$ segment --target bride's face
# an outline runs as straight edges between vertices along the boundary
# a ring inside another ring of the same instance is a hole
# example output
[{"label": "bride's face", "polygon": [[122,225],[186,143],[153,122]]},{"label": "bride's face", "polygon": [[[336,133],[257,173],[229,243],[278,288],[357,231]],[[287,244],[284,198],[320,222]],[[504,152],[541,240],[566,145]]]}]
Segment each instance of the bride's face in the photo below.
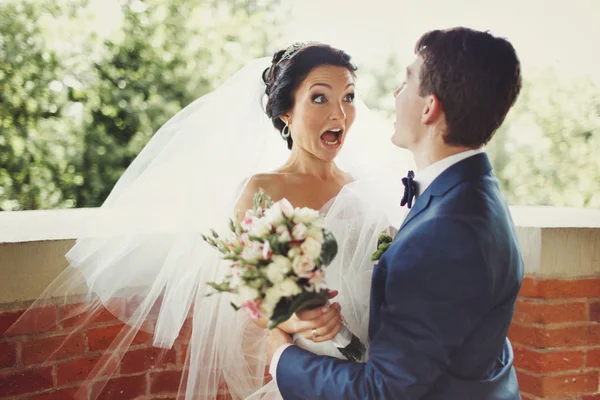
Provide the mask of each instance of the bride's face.
[{"label": "bride's face", "polygon": [[328,161],[334,159],[339,152],[345,140],[347,134],[355,119],[354,92],[354,78],[351,72],[344,67],[330,66],[320,66],[313,69],[299,86],[294,95],[294,107],[290,112],[282,117],[289,125],[294,145],[310,153],[320,159]]}]

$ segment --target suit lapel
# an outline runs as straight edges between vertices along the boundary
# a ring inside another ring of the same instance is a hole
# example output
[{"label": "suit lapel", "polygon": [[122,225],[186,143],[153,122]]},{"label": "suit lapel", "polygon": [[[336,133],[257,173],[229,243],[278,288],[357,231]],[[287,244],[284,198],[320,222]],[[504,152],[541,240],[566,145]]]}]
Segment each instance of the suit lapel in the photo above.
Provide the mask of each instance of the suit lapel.
[{"label": "suit lapel", "polygon": [[431,192],[430,188],[426,188],[428,189],[418,197],[414,205],[409,212],[407,216],[401,226],[400,230],[409,222],[422,212],[429,206],[431,199]]},{"label": "suit lapel", "polygon": [[452,188],[464,181],[477,178],[490,172],[492,167],[486,154],[482,153],[468,158],[457,163],[451,166],[439,175],[424,192],[418,198],[402,224],[398,233],[411,221],[429,207],[433,197],[442,197]]}]

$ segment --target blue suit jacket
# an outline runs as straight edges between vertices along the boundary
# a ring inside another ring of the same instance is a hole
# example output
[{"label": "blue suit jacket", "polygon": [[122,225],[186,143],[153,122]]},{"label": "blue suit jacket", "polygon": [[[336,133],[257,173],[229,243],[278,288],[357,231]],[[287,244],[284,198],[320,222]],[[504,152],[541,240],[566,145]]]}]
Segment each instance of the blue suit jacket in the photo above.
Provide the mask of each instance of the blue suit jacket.
[{"label": "blue suit jacket", "polygon": [[506,337],[513,313],[523,274],[523,264],[511,216],[486,155],[478,154],[455,164],[443,172],[417,200],[391,246],[375,267],[372,282],[369,334],[371,342],[369,360],[365,365],[316,355],[292,345],[282,353],[276,372],[277,384],[284,399],[346,399],[509,400],[520,399],[513,363],[512,348]]}]

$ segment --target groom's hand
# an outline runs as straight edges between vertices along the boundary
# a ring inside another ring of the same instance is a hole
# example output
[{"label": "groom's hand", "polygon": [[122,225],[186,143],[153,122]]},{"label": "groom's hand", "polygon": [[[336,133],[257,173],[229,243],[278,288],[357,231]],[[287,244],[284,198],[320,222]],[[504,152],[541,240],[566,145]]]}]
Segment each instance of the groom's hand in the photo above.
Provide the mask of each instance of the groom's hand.
[{"label": "groom's hand", "polygon": [[342,327],[341,307],[339,303],[333,303],[335,304],[310,310],[302,311],[295,314],[298,321],[298,325],[304,327],[297,333],[305,338],[314,342],[324,342],[332,339],[338,334]]},{"label": "groom's hand", "polygon": [[288,344],[293,344],[293,341],[290,335],[281,330],[277,328],[275,328],[269,332],[267,336],[267,352],[268,358],[267,360],[269,365],[271,364],[272,358],[274,354],[282,345]]}]

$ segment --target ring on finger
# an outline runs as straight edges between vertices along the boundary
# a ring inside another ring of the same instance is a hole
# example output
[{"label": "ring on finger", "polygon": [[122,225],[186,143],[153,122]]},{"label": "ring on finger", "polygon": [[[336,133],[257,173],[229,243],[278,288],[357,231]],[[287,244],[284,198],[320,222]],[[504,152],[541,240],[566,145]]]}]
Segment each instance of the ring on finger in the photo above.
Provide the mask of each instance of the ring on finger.
[{"label": "ring on finger", "polygon": [[313,340],[320,336],[317,332],[317,330],[316,329],[312,329],[312,332],[311,330]]}]

